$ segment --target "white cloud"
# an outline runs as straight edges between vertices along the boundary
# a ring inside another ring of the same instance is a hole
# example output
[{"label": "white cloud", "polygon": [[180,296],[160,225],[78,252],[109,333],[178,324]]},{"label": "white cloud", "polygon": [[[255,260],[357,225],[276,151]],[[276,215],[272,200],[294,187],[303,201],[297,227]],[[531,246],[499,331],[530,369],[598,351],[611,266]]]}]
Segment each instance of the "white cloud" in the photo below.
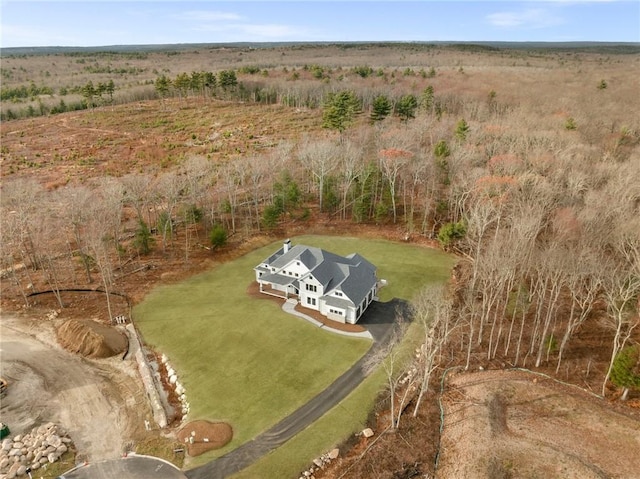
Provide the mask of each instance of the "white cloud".
[{"label": "white cloud", "polygon": [[252,23],[248,18],[232,12],[197,10],[193,10],[180,13],[175,18],[183,22],[190,31],[224,33],[227,39],[235,39],[240,38],[246,41],[265,41],[278,39],[283,40],[290,39],[294,37],[300,38],[309,33],[302,29],[292,25],[268,23]]},{"label": "white cloud", "polygon": [[212,11],[200,10],[184,11],[176,17],[180,19],[188,21],[214,22],[237,21],[243,20],[243,17],[235,13],[231,12]]},{"label": "white cloud", "polygon": [[544,28],[561,24],[565,21],[560,17],[544,9],[536,8],[538,9],[529,9],[521,11],[517,11],[497,12],[486,16],[487,21],[494,26],[502,28],[524,28],[531,29]]}]

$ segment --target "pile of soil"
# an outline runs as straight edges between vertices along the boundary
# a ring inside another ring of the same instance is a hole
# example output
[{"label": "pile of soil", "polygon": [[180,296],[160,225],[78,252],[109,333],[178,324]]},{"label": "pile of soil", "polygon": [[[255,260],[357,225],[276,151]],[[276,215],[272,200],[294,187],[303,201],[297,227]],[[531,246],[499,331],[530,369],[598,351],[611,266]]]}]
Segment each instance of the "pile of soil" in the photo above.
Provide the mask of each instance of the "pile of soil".
[{"label": "pile of soil", "polygon": [[61,346],[68,351],[90,358],[106,358],[125,353],[128,347],[128,340],[124,335],[112,327],[90,320],[76,320],[72,319],[63,323],[56,331],[57,339]]},{"label": "pile of soil", "polygon": [[212,422],[204,420],[197,420],[186,424],[177,434],[178,439],[187,449],[188,454],[193,457],[200,455],[208,451],[218,449],[224,446],[230,442],[233,436],[233,432],[232,428],[228,423],[222,422]]}]

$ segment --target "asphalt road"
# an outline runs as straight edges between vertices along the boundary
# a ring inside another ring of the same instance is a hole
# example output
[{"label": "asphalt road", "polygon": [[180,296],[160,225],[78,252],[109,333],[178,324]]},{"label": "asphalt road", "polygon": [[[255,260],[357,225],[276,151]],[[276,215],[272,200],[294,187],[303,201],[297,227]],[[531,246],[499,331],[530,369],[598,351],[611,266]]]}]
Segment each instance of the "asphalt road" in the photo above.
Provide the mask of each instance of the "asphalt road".
[{"label": "asphalt road", "polygon": [[373,302],[358,323],[366,327],[374,337],[374,343],[365,355],[327,388],[303,406],[265,432],[234,450],[207,464],[185,472],[188,479],[221,479],[238,472],[250,465],[258,459],[281,445],[318,419],[342,400],[362,382],[365,377],[363,366],[378,350],[385,346],[390,339],[398,309],[407,309],[406,303],[399,300],[393,300],[387,303]]},{"label": "asphalt road", "polygon": [[185,479],[186,477],[183,472],[168,462],[153,457],[133,455],[130,455],[123,459],[111,460],[84,465],[61,476],[57,479],[145,479],[149,478],[160,479]]}]

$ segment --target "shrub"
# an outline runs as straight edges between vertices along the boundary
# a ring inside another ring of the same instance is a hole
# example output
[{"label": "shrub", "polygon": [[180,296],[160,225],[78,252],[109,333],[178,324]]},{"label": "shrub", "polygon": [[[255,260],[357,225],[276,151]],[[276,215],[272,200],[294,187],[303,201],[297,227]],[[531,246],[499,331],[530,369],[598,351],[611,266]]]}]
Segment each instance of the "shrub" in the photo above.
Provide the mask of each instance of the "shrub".
[{"label": "shrub", "polygon": [[221,247],[225,245],[228,239],[228,235],[226,230],[221,224],[217,224],[213,226],[210,232],[209,238],[213,249]]},{"label": "shrub", "polygon": [[139,253],[140,254],[145,255],[150,253],[153,243],[153,239],[149,228],[147,224],[143,220],[139,220],[138,227],[135,233],[134,241],[134,245]]},{"label": "shrub", "polygon": [[572,117],[570,117],[566,120],[565,125],[565,129],[570,130],[575,130],[577,129],[577,125],[574,118]]},{"label": "shrub", "polygon": [[461,239],[465,236],[466,232],[466,224],[462,221],[458,222],[452,222],[444,224],[440,229],[437,236],[440,243],[445,249],[452,247],[455,242]]},{"label": "shrub", "polygon": [[614,361],[611,373],[611,380],[615,385],[627,389],[640,390],[640,344],[623,348],[617,355]]}]

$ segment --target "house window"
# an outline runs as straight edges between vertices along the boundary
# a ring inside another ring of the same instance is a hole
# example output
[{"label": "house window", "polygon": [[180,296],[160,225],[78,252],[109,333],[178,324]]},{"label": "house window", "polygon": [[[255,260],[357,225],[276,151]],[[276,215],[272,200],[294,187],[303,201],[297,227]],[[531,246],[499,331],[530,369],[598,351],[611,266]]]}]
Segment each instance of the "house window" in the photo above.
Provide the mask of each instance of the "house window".
[{"label": "house window", "polygon": [[276,268],[271,268],[271,272],[274,273],[276,272]]},{"label": "house window", "polygon": [[340,315],[338,316],[342,316],[343,315],[343,311],[339,310],[335,310],[330,308],[329,311],[330,313]]},{"label": "house window", "polygon": [[305,286],[307,291],[316,292],[317,292],[317,286],[315,285],[306,284]]},{"label": "house window", "polygon": [[314,305],[315,307],[316,303],[316,298],[307,297],[307,304]]},{"label": "house window", "polygon": [[337,291],[335,293],[336,296],[340,297],[344,296],[343,295],[341,292]]},{"label": "house window", "polygon": [[296,263],[297,266],[300,266],[300,262],[298,260]]},{"label": "house window", "polygon": [[299,277],[299,274],[297,273],[295,273],[295,277]]}]

